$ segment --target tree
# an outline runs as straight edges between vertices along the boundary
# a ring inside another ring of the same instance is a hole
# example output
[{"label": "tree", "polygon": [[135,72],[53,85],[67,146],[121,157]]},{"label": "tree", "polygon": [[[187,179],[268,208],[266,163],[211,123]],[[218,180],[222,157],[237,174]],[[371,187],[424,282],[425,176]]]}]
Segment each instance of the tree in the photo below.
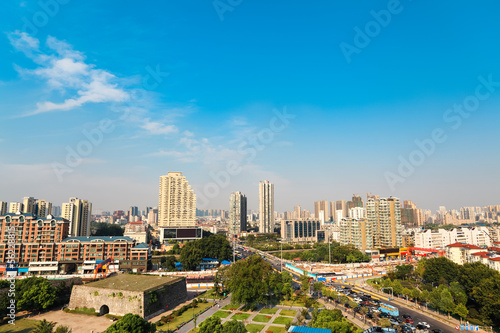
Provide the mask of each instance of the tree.
[{"label": "tree", "polygon": [[318,292],[322,291],[322,290],[324,286],[322,282],[316,281],[315,283],[314,281],[313,288],[314,292]]},{"label": "tree", "polygon": [[221,333],[246,333],[248,332],[243,323],[243,322],[233,319],[232,321],[229,321],[225,323],[222,327]]},{"label": "tree", "polygon": [[269,294],[271,291],[269,286],[270,276],[273,271],[272,266],[259,256],[258,255],[254,255],[244,260],[238,261],[229,267],[226,276],[227,285],[232,294],[232,300],[237,303],[243,303],[250,306],[253,306],[257,304],[267,304]]},{"label": "tree", "polygon": [[57,296],[55,290],[46,278],[31,277],[18,281],[16,288],[16,294],[20,296],[17,305],[19,310],[35,311],[49,308],[54,304]]},{"label": "tree", "polygon": [[426,261],[425,262],[423,274],[423,279],[432,282],[437,283],[441,282],[450,283],[457,280],[458,272],[458,265],[448,259],[444,257],[439,257],[437,258],[433,258]]},{"label": "tree", "polygon": [[56,324],[57,323],[47,321],[46,319],[42,319],[44,320],[40,321],[32,332],[33,333],[53,333],[53,330]]},{"label": "tree", "polygon": [[478,303],[480,308],[480,312],[484,319],[487,324],[500,323],[500,274],[496,274],[489,278],[480,282],[479,285],[473,288],[472,296]]},{"label": "tree", "polygon": [[349,333],[353,332],[353,328],[350,323],[349,323],[344,319],[341,311],[337,309],[331,310],[324,309],[314,316],[317,317],[309,323],[309,327],[319,328],[330,329],[334,332]]},{"label": "tree", "polygon": [[409,265],[400,265],[396,266],[396,272],[395,270],[396,278],[399,279],[404,280],[408,278],[411,274],[413,270],[413,266],[408,264]]},{"label": "tree", "polygon": [[116,224],[101,223],[97,223],[95,224],[96,228],[94,235],[95,236],[123,236],[124,232],[124,231],[120,225]]},{"label": "tree", "polygon": [[310,287],[309,277],[305,271],[304,270],[303,275],[300,276],[301,284],[301,290],[305,293],[307,293]]},{"label": "tree", "polygon": [[156,332],[156,326],[150,322],[146,321],[141,317],[134,314],[128,313],[123,317],[104,331],[106,333],[152,333]]},{"label": "tree", "polygon": [[221,323],[221,319],[216,317],[210,317],[201,323],[197,332],[200,333],[222,333],[222,331],[223,327]]},{"label": "tree", "polygon": [[449,289],[453,297],[455,303],[460,304],[464,304],[464,306],[467,302],[467,295],[466,295],[464,287],[461,286],[460,283],[455,281],[450,284],[450,288]]},{"label": "tree", "polygon": [[465,305],[460,303],[461,304],[457,304],[454,310],[454,313],[461,317],[463,319],[465,319],[467,316],[469,312]]},{"label": "tree", "polygon": [[72,333],[72,329],[67,326],[66,326],[61,325],[56,328],[55,333]]},{"label": "tree", "polygon": [[193,241],[185,244],[182,249],[180,256],[180,260],[185,270],[195,270],[196,266],[201,263],[203,256],[202,250],[197,247],[195,241]]},{"label": "tree", "polygon": [[380,327],[381,327],[385,328],[390,327],[392,326],[389,320],[390,319],[384,318],[382,318],[379,323]]},{"label": "tree", "polygon": [[175,264],[177,261],[176,257],[174,256],[163,256],[162,255],[161,260],[162,267],[168,270],[174,270],[175,268]]}]

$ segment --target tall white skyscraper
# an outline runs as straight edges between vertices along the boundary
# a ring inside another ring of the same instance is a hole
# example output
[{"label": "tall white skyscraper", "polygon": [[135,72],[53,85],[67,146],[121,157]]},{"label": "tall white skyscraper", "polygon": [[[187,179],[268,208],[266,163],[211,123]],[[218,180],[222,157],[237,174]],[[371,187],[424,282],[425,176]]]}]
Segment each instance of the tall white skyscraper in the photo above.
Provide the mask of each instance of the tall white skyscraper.
[{"label": "tall white skyscraper", "polygon": [[272,233],[274,226],[274,184],[270,183],[270,182],[266,180],[259,183],[259,233]]},{"label": "tall white skyscraper", "polygon": [[92,209],[92,205],[89,201],[76,198],[77,197],[73,197],[69,199],[69,203],[62,203],[62,209],[61,216],[66,219],[70,221],[70,228],[69,233],[73,236],[90,236],[90,225]]},{"label": "tall white skyscraper", "polygon": [[229,221],[228,234],[233,235],[238,235],[242,231],[247,231],[247,199],[245,195],[240,192],[235,192],[230,195],[229,214]]},{"label": "tall white skyscraper", "polygon": [[196,219],[196,196],[188,182],[181,172],[168,172],[168,174],[160,177],[158,216],[158,225],[161,227],[194,227]]}]

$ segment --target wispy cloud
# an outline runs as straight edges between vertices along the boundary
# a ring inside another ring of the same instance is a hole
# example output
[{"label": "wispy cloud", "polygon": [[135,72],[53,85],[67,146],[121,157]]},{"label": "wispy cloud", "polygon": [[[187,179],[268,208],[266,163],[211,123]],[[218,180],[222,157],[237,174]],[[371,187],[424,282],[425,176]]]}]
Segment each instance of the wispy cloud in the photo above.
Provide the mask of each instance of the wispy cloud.
[{"label": "wispy cloud", "polygon": [[107,71],[97,68],[92,64],[85,63],[85,56],[80,52],[75,50],[65,42],[49,36],[43,49],[40,46],[40,41],[23,32],[17,31],[8,35],[10,42],[15,49],[23,53],[39,66],[34,69],[26,69],[15,66],[19,73],[25,76],[32,76],[46,81],[50,89],[60,91],[65,98],[62,102],[45,101],[37,102],[35,110],[22,115],[27,116],[56,111],[69,111],[89,103],[123,102],[131,96],[123,88],[119,87],[116,76]]},{"label": "wispy cloud", "polygon": [[165,135],[178,132],[178,128],[174,125],[166,125],[160,122],[152,121],[148,118],[149,119],[145,119],[143,123],[140,127],[144,129],[149,133],[155,135]]}]

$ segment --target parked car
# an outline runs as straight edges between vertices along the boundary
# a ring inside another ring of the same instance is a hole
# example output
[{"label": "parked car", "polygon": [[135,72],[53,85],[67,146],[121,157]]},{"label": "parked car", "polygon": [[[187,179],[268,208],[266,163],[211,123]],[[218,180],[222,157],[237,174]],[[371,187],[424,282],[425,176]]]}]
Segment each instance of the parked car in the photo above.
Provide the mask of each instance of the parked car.
[{"label": "parked car", "polygon": [[411,317],[407,317],[406,319],[405,317],[405,322],[408,323],[413,324],[414,322]]},{"label": "parked car", "polygon": [[421,325],[429,329],[430,327],[430,326],[427,322],[423,321],[425,322],[419,322],[418,325]]}]

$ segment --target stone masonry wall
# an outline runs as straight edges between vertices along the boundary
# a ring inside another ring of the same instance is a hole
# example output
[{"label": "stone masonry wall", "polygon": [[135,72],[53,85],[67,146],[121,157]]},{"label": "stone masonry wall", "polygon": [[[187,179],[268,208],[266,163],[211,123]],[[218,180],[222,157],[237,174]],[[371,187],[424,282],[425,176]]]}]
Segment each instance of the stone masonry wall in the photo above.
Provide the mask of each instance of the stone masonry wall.
[{"label": "stone masonry wall", "polygon": [[[146,291],[144,295],[144,307],[146,310],[145,315],[145,319],[149,319],[154,317],[160,314],[165,311],[170,310],[174,308],[187,300],[187,295],[186,280],[182,279],[178,281],[171,284],[158,287],[158,288]],[[153,291],[158,295],[154,298],[158,298],[156,302],[152,302],[153,298]]]}]

